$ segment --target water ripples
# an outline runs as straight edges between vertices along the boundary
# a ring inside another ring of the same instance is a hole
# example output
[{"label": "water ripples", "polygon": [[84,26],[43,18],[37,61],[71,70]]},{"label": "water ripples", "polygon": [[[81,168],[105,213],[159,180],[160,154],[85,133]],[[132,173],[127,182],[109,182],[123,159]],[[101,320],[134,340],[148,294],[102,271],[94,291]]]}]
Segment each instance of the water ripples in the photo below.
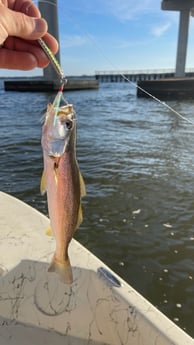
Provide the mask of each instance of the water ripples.
[{"label": "water ripples", "polygon": [[[86,181],[87,195],[83,200],[84,222],[75,237],[89,248],[146,297],[172,319],[194,336],[192,321],[194,305],[194,194],[194,156],[193,151],[194,143],[193,126],[186,123],[152,100],[136,99],[135,90],[127,84],[103,84],[99,90],[66,93],[66,98],[75,105],[78,121],[78,146],[77,153],[80,167]],[[39,186],[42,169],[42,152],[40,142],[41,130],[40,117],[48,102],[54,99],[55,94],[5,92],[1,89],[0,122],[0,147],[1,161],[0,182],[1,190],[12,194],[29,203],[47,215],[46,199],[40,195]],[[169,104],[192,121],[193,102],[173,102]]]}]

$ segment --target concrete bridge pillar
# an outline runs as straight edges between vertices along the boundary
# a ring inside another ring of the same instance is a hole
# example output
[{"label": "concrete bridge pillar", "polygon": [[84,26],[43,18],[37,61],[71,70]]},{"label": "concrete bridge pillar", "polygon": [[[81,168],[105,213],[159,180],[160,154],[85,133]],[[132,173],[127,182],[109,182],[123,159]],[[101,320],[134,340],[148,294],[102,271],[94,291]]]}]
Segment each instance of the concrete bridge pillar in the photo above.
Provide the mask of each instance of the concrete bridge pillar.
[{"label": "concrete bridge pillar", "polygon": [[[47,21],[48,25],[48,32],[51,34],[59,41],[58,19],[58,0],[41,1],[41,0],[39,2],[39,8],[43,18]],[[43,70],[44,79],[46,80],[53,81],[57,79],[58,79],[57,75],[55,71],[51,65],[48,66],[48,67]],[[59,52],[55,55],[58,60],[60,63],[60,56]]]},{"label": "concrete bridge pillar", "polygon": [[185,69],[186,61],[187,49],[188,39],[189,27],[190,15],[194,6],[194,0],[162,0],[162,4],[161,6],[162,10],[180,11],[179,29],[178,44],[177,51],[176,66],[175,77],[184,77],[185,75]]},{"label": "concrete bridge pillar", "polygon": [[186,62],[187,50],[188,38],[189,28],[190,14],[190,10],[182,10],[181,12],[180,10],[179,28],[178,45],[177,49],[176,66],[175,77],[185,77],[185,70]]}]

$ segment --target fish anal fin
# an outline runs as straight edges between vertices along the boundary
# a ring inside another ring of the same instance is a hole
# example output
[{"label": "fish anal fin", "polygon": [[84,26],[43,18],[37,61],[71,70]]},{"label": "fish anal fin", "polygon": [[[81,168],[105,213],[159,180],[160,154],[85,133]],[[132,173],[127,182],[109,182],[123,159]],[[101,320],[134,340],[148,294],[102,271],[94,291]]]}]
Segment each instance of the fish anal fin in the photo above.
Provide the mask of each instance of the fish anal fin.
[{"label": "fish anal fin", "polygon": [[48,269],[48,272],[54,272],[59,275],[59,280],[65,284],[72,284],[73,280],[73,275],[72,270],[69,259],[63,262],[58,261],[54,256]]},{"label": "fish anal fin", "polygon": [[45,170],[43,170],[43,171],[40,184],[40,191],[43,196],[46,192],[46,177]]}]

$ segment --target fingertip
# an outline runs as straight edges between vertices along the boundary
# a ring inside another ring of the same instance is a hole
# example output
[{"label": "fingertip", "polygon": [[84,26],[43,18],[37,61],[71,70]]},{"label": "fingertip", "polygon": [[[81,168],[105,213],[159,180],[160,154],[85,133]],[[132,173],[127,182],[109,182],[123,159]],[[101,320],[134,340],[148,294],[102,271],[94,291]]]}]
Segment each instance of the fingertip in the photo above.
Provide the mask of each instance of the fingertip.
[{"label": "fingertip", "polygon": [[56,41],[55,37],[48,33],[46,33],[43,38],[45,42],[48,45],[49,49],[54,53],[52,54],[56,54],[58,52],[59,48],[59,44],[57,40]]},{"label": "fingertip", "polygon": [[38,34],[39,37],[41,37],[45,35],[48,29],[48,26],[46,20],[42,18],[34,18],[35,24],[34,30],[34,34]]}]

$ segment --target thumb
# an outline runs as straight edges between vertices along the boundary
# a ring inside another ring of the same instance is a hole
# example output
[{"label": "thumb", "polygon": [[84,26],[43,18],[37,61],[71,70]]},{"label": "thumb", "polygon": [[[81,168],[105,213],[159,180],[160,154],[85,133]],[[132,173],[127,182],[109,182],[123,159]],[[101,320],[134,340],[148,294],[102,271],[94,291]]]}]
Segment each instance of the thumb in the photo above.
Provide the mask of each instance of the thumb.
[{"label": "thumb", "polygon": [[5,35],[5,39],[9,36],[14,36],[30,40],[35,40],[43,36],[47,31],[47,24],[45,20],[41,18],[35,18],[25,15],[24,13],[13,11],[5,7],[3,7],[1,12],[0,19],[0,28],[3,29]]}]

